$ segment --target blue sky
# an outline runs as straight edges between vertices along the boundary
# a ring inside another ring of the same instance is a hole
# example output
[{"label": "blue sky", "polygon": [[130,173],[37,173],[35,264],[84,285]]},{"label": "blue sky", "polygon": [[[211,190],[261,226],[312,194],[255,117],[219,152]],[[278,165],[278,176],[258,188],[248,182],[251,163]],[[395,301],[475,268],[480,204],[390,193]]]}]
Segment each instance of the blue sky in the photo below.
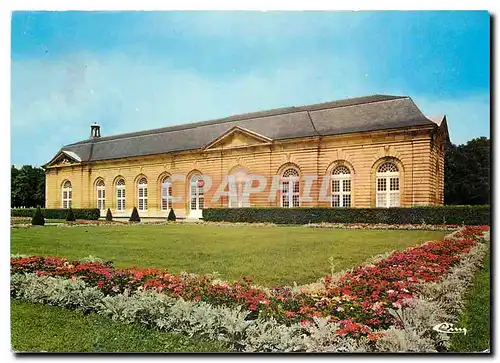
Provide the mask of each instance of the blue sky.
[{"label": "blue sky", "polygon": [[486,12],[80,12],[14,12],[12,18],[11,73],[11,162],[16,165],[29,164],[40,165],[51,159],[62,145],[85,139],[89,136],[91,122],[102,124],[102,136],[203,120],[263,109],[315,103],[373,94],[409,95],[426,115],[447,114],[451,140],[460,144],[474,137],[490,135],[490,54],[490,17]]}]

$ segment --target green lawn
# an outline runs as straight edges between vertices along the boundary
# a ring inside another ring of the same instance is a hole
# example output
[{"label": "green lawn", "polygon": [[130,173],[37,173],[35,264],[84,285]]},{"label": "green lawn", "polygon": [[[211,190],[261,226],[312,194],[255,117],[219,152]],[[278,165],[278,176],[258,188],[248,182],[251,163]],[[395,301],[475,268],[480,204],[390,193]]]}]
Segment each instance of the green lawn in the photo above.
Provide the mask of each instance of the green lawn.
[{"label": "green lawn", "polygon": [[228,350],[222,343],[193,338],[178,334],[162,332],[136,325],[128,325],[112,321],[111,319],[94,314],[87,315],[62,308],[28,303],[16,300],[11,300],[11,344],[13,350],[21,352],[109,352],[220,352]]},{"label": "green lawn", "polygon": [[457,325],[459,327],[464,327],[468,330],[466,335],[458,334],[454,335],[451,342],[451,351],[458,352],[479,352],[491,348],[490,341],[490,323],[491,319],[490,306],[491,302],[490,297],[490,251],[485,257],[483,266],[476,275],[474,283],[467,296],[467,302],[464,310]]},{"label": "green lawn", "polygon": [[174,273],[184,271],[203,274],[216,271],[225,279],[237,279],[243,276],[253,276],[256,282],[264,285],[302,283],[312,282],[330,272],[329,257],[333,257],[337,271],[356,266],[374,255],[397,249],[401,249],[429,240],[440,239],[447,233],[440,231],[356,230],[338,230],[305,228],[300,226],[286,227],[229,227],[187,224],[159,225],[72,227],[49,226],[18,229],[11,229],[11,253],[65,256],[69,258],[81,258],[90,255],[113,261],[117,267],[128,267],[132,266],[165,268]]}]

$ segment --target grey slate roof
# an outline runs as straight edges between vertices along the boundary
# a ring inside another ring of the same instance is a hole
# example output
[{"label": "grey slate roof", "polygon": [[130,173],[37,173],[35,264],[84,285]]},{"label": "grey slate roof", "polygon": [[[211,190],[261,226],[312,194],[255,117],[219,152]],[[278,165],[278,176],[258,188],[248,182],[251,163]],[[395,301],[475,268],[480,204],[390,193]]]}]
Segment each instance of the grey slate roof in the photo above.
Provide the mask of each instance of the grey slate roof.
[{"label": "grey slate roof", "polygon": [[298,107],[290,107],[237,115],[209,121],[193,123],[137,132],[85,140],[64,146],[61,150],[74,152],[84,161],[92,161],[158,154],[179,151],[198,149],[202,148],[234,127],[239,126],[275,140],[315,136],[333,135],[365,131],[371,131],[421,125],[436,125],[433,121],[427,119],[410,98],[405,96],[375,95]]}]

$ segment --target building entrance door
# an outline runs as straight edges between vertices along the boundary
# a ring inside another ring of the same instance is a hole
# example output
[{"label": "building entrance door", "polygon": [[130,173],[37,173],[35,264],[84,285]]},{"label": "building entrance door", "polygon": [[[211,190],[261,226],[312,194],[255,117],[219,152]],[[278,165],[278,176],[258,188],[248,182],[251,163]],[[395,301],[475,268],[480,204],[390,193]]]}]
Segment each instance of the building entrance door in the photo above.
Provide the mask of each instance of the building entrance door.
[{"label": "building entrance door", "polygon": [[202,218],[202,211],[204,207],[204,181],[201,174],[196,174],[191,177],[190,184],[190,210],[189,217],[194,218]]}]

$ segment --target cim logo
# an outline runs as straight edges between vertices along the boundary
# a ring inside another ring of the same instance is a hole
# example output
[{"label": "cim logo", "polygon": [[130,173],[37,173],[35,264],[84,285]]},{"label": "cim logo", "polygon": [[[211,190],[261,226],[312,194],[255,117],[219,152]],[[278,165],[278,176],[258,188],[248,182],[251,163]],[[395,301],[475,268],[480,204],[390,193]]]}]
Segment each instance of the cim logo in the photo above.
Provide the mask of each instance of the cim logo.
[{"label": "cim logo", "polygon": [[462,333],[466,336],[467,330],[466,328],[455,328],[453,323],[441,323],[434,326],[433,329],[434,330],[438,332],[450,334]]}]

